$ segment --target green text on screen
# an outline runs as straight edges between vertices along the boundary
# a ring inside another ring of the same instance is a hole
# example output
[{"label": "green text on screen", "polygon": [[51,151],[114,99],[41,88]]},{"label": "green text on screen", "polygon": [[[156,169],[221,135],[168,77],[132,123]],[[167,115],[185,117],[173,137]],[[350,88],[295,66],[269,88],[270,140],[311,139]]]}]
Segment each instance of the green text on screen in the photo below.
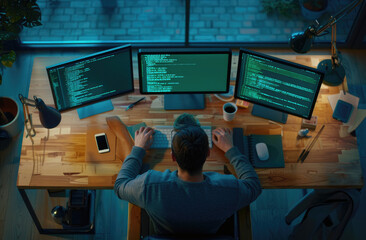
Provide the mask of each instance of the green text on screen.
[{"label": "green text on screen", "polygon": [[321,75],[315,72],[293,66],[288,65],[258,56],[247,54],[242,54],[241,64],[240,69],[238,96],[248,100],[267,106],[275,108],[304,117],[308,116],[312,109],[313,103],[316,99],[317,91]]},{"label": "green text on screen", "polygon": [[172,92],[223,92],[227,90],[228,69],[228,54],[204,54],[200,53],[190,54],[142,54],[141,58],[141,62],[142,88],[144,92],[153,93]]}]

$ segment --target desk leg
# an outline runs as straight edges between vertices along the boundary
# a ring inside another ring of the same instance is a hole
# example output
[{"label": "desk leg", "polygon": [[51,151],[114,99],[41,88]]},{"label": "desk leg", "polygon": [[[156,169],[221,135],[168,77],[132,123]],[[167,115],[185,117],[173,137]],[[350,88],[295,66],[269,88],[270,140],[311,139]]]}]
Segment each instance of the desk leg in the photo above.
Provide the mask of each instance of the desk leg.
[{"label": "desk leg", "polygon": [[40,222],[36,214],[28,197],[25,189],[19,189],[18,187],[18,190],[36,226],[40,234],[95,234],[94,221],[95,203],[94,198],[95,200],[95,191],[92,191],[92,198],[93,198],[90,211],[91,211],[93,223],[90,229],[71,229],[73,228],[67,229],[46,229],[42,227]]},{"label": "desk leg", "polygon": [[19,189],[18,187],[18,190],[29,212],[40,234],[44,234],[45,233],[43,228],[42,227],[36,214],[28,197],[26,193],[25,189]]}]

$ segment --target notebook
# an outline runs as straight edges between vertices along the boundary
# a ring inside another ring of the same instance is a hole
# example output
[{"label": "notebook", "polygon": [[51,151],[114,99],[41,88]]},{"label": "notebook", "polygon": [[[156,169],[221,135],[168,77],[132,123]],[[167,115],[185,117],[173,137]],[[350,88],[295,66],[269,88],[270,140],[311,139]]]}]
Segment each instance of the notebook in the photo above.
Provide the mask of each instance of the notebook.
[{"label": "notebook", "polygon": [[347,102],[340,100],[339,99],[334,110],[332,117],[337,120],[347,123],[349,120],[353,110],[353,105]]},{"label": "notebook", "polygon": [[[238,147],[239,151],[248,157],[252,164],[256,168],[284,168],[285,164],[284,163],[284,159],[282,143],[282,139],[281,135],[255,135],[243,136],[243,132],[242,128],[233,128],[233,135],[234,145]],[[266,144],[268,149],[269,155],[269,159],[265,161],[260,161],[256,152],[256,144],[261,142]]]}]

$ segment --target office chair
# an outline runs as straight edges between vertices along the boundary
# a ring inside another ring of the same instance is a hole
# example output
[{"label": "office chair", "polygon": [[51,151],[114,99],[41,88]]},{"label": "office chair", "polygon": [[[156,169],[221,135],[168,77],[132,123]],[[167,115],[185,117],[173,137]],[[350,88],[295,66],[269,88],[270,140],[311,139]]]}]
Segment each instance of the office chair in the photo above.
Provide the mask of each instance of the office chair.
[{"label": "office chair", "polygon": [[[243,240],[251,240],[252,238],[251,218],[250,213],[250,206],[248,205],[237,212],[224,223],[216,234],[207,236],[189,236],[189,239],[218,240],[224,239]],[[182,237],[176,236],[157,236],[149,235],[153,232],[153,228],[149,218],[145,210],[133,204],[129,203],[128,208],[128,220],[127,239],[130,240],[140,239],[161,240],[168,240],[183,239]],[[224,167],[224,172],[227,174],[232,174],[236,177],[235,171],[232,165],[226,164]]]},{"label": "office chair", "polygon": [[[240,210],[231,217],[224,223],[216,234],[210,235],[191,235],[186,237],[190,239],[211,240],[231,240],[252,240],[252,234],[250,216],[250,207],[246,206]],[[133,204],[129,203],[128,208],[128,220],[127,239],[130,240],[138,239],[155,240],[168,240],[185,239],[181,236],[164,236],[154,235],[152,225],[148,216],[145,210]]]}]

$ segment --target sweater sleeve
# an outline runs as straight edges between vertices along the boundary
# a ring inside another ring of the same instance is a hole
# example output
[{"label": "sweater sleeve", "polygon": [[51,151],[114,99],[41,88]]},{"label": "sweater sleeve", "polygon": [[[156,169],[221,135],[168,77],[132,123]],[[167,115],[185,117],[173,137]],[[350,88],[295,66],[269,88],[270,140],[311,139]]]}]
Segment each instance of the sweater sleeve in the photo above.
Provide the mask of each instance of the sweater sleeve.
[{"label": "sweater sleeve", "polygon": [[146,153],[146,151],[142,148],[134,146],[130,154],[126,158],[123,163],[122,167],[119,173],[115,182],[114,189],[116,194],[119,198],[130,202],[134,204],[143,208],[145,204],[144,190],[144,185],[146,177],[148,173],[147,172],[141,175],[139,175],[142,165],[142,160]]},{"label": "sweater sleeve", "polygon": [[258,176],[250,162],[247,156],[241,154],[237,148],[233,147],[225,153],[225,155],[233,166],[235,170],[239,180],[239,204],[238,209],[248,205],[256,199],[260,194],[262,190]]}]

